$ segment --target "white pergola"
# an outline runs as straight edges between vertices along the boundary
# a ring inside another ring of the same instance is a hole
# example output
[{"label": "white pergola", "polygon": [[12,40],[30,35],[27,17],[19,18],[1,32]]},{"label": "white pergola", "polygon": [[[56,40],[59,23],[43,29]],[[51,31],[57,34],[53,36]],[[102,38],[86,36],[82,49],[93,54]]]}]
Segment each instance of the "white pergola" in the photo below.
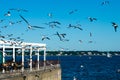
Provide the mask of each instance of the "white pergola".
[{"label": "white pergola", "polygon": [[30,54],[29,52],[30,56],[30,71],[32,71],[32,54],[33,50],[37,50],[37,54],[36,52],[37,56],[38,67],[37,65],[39,71],[39,51],[43,50],[44,52],[44,68],[46,65],[45,66],[46,58],[46,44],[38,43],[31,43],[23,42],[18,44],[17,42],[13,41],[0,41],[0,49],[2,49],[2,54],[3,52],[2,56],[3,54],[3,63],[5,63],[5,55],[6,57],[5,49],[9,49],[8,48],[12,50],[13,50],[13,55],[12,53],[13,61],[14,63],[15,61],[15,49],[21,49],[22,53],[22,71],[24,71],[24,58],[25,50],[28,49],[30,50]]}]

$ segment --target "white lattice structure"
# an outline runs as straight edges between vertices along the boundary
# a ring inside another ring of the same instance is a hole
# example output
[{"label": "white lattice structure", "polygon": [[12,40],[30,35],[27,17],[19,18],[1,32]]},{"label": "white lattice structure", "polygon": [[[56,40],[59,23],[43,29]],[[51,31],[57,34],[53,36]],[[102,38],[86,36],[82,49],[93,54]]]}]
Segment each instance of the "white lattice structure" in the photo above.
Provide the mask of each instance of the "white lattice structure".
[{"label": "white lattice structure", "polygon": [[[0,44],[0,49],[2,53],[3,57],[3,63],[5,63],[5,57],[6,55],[5,50],[9,48],[10,49],[14,51],[12,51],[13,53],[12,52],[13,62],[15,62],[15,55],[16,57],[15,53],[15,49],[20,49],[22,53],[22,64],[23,68],[22,66],[22,71],[24,71],[24,58],[25,50],[28,49],[30,50],[30,54],[29,52],[30,56],[30,71],[32,71],[32,54],[33,50],[36,50],[37,51],[36,55],[37,53],[38,68],[39,71],[39,51],[43,50],[44,52],[44,63],[46,60],[46,44],[38,43],[32,43],[22,42],[8,41],[7,40],[5,41],[6,40],[2,41],[1,39]],[[45,67],[45,64],[44,65]]]}]

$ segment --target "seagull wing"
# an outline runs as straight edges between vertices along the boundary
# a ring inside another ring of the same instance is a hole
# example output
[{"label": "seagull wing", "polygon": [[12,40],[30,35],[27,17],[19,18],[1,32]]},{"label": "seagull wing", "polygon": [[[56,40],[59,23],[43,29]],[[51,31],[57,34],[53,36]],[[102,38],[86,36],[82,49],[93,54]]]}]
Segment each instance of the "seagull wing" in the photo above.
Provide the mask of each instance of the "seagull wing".
[{"label": "seagull wing", "polygon": [[62,39],[59,33],[57,32],[56,36],[57,35],[59,38],[61,42],[62,40]]},{"label": "seagull wing", "polygon": [[61,23],[57,21],[53,22],[58,24],[61,25]]},{"label": "seagull wing", "polygon": [[75,11],[71,11],[70,13],[69,11],[69,14],[73,14],[74,12]]},{"label": "seagull wing", "polygon": [[28,11],[29,10],[21,9],[21,11],[28,12]]},{"label": "seagull wing", "polygon": [[30,24],[28,22],[23,16],[19,15],[29,26]]},{"label": "seagull wing", "polygon": [[46,39],[50,40],[49,36],[48,38],[47,36]]},{"label": "seagull wing", "polygon": [[92,18],[88,18],[90,21],[91,22],[94,20]]},{"label": "seagull wing", "polygon": [[117,25],[115,26],[114,27],[115,32],[117,32],[117,28],[118,26]]},{"label": "seagull wing", "polygon": [[31,26],[31,27],[38,28],[44,29],[44,27],[35,26]]},{"label": "seagull wing", "polygon": [[81,30],[83,30],[83,29],[79,27],[75,27]]},{"label": "seagull wing", "polygon": [[95,18],[93,18],[93,20],[98,20]]},{"label": "seagull wing", "polygon": [[117,24],[114,22],[110,22],[114,25],[113,26]]},{"label": "seagull wing", "polygon": [[64,39],[66,34],[64,32],[63,34],[60,34]]}]

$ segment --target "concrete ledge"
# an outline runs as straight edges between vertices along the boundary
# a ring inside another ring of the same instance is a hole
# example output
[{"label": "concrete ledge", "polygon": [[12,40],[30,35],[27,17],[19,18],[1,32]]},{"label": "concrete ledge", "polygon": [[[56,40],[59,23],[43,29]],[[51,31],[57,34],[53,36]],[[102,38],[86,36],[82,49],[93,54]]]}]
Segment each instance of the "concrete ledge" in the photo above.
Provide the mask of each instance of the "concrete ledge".
[{"label": "concrete ledge", "polygon": [[17,73],[13,73],[7,74],[8,73],[4,74],[1,74],[0,79],[1,80],[61,80],[61,68],[59,67],[47,67],[44,69],[42,69],[38,71],[39,70],[27,71],[26,71],[22,73],[21,72]]}]

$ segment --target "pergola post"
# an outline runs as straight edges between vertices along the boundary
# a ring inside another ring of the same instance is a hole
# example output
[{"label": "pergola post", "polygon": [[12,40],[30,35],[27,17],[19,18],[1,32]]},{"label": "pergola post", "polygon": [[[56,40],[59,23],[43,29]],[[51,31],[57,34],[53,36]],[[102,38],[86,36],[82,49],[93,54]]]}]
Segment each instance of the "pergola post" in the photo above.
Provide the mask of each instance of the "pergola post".
[{"label": "pergola post", "polygon": [[40,49],[38,47],[37,52],[37,65],[39,71],[39,53]]},{"label": "pergola post", "polygon": [[[5,62],[5,54],[6,56],[5,49],[5,45],[3,45],[3,65]],[[3,67],[2,73],[5,73],[5,69]]]},{"label": "pergola post", "polygon": [[30,71],[32,71],[32,46],[30,46]]},{"label": "pergola post", "polygon": [[13,45],[13,62],[15,62],[15,45]]},{"label": "pergola post", "polygon": [[44,49],[44,70],[46,67],[46,49]]},{"label": "pergola post", "polygon": [[[12,54],[13,62],[17,61],[15,59],[16,55],[15,51],[16,52],[15,50],[17,49],[21,49],[22,51],[22,60],[20,61],[22,66],[22,67],[21,71],[24,72],[24,65],[25,67],[24,63],[25,59],[24,61],[25,55],[25,51],[28,47],[30,50],[30,71],[32,71],[32,66],[33,68],[32,63],[32,56],[33,48],[36,47],[34,48],[40,47],[36,50],[38,51],[37,54],[37,59],[38,65],[37,63],[38,71],[40,66],[39,65],[39,59],[40,61],[39,56],[40,55],[39,52],[40,50],[44,50],[44,62],[43,67],[46,68],[46,44],[36,43],[31,43],[23,42],[19,45],[18,46],[14,44],[12,45],[14,46],[11,46],[11,42],[9,41],[1,41],[0,39],[0,48],[2,49],[1,53],[2,51],[2,56],[3,56],[2,60],[4,60],[2,62],[4,65],[5,61],[5,55],[6,57],[5,49],[9,49],[13,51]],[[5,72],[4,68],[3,70],[3,74]]]},{"label": "pergola post", "polygon": [[5,52],[5,45],[3,45],[3,63],[5,63],[5,57],[6,53]]},{"label": "pergola post", "polygon": [[22,47],[22,73],[24,70],[24,50],[25,50],[23,46]]}]

